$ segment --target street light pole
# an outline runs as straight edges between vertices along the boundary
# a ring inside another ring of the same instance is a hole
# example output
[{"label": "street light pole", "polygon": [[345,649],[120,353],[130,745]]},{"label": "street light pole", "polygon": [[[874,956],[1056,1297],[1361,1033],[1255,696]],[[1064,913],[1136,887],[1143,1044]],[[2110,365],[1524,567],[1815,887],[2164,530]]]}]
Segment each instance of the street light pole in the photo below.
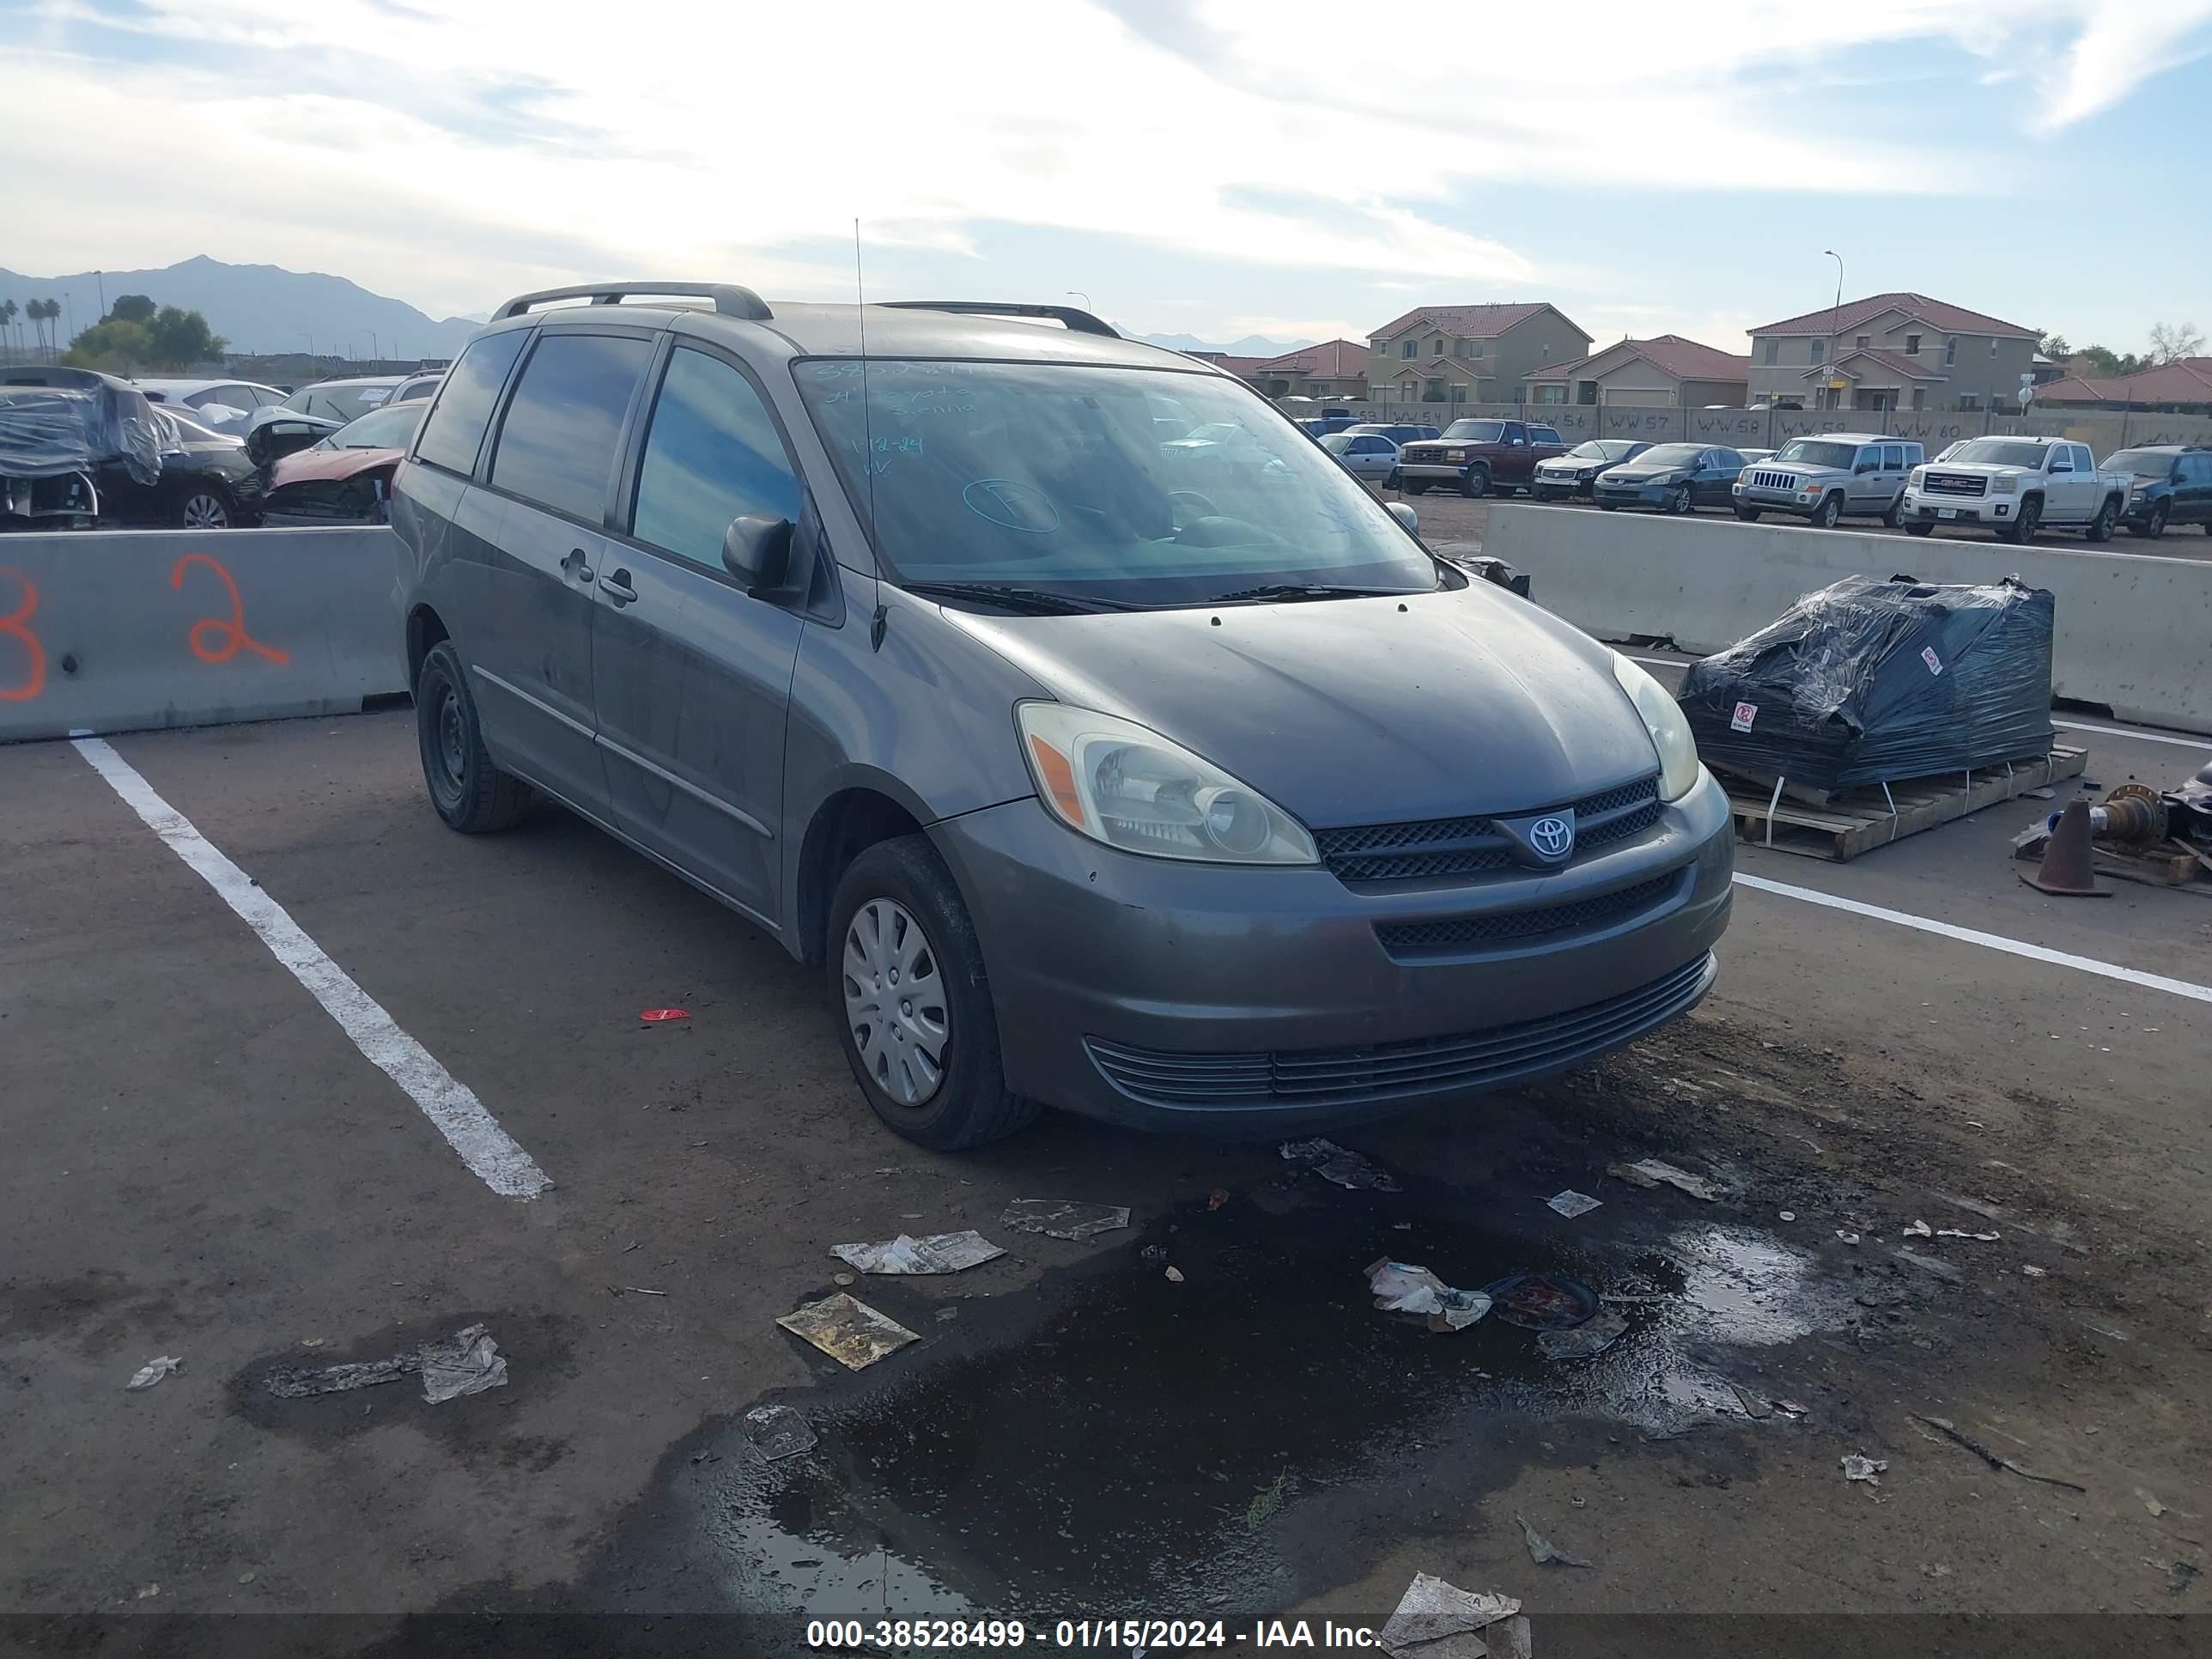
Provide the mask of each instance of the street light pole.
[{"label": "street light pole", "polygon": [[104,294],[104,272],[95,270],[94,274],[100,298],[100,317],[104,319],[107,313]]},{"label": "street light pole", "polygon": [[[1836,328],[1839,322],[1841,297],[1844,276],[1844,263],[1842,256],[1834,250],[1823,250],[1827,256],[1835,259],[1838,266],[1838,276],[1828,340],[1827,380],[1832,382],[1837,377],[1834,372],[1838,357]],[[1832,394],[1835,390],[1832,386],[1829,389]]]},{"label": "street light pole", "polygon": [[1088,292],[1078,290],[1066,290],[1066,294],[1070,297],[1077,297],[1082,300],[1085,310],[1089,312],[1093,308]]}]

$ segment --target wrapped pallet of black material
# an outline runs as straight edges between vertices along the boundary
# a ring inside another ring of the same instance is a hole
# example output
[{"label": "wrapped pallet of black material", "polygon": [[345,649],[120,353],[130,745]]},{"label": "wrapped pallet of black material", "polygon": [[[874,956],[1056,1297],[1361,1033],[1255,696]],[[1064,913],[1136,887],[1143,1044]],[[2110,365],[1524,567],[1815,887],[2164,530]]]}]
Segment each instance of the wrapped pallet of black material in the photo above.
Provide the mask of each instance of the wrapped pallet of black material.
[{"label": "wrapped pallet of black material", "polygon": [[1719,653],[1688,665],[1679,697],[1707,764],[1769,782],[1781,778],[1791,790],[1830,794],[1887,781],[1974,769],[2050,752],[2056,735],[2050,719],[2054,596],[2009,578],[1996,585],[1929,585],[1852,577],[1802,598],[1780,620]]}]

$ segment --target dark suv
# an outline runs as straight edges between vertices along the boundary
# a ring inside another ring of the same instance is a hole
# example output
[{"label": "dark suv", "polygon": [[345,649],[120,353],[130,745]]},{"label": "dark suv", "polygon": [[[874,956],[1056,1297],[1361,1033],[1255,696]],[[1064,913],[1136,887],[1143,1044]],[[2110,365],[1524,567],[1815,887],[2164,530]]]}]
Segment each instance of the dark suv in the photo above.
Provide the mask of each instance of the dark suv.
[{"label": "dark suv", "polygon": [[1069,307],[968,304],[775,305],[732,285],[615,284],[510,301],[455,363],[396,476],[392,517],[422,760],[434,809],[465,833],[512,825],[538,793],[557,799],[752,921],[820,972],[844,1054],[871,1107],[895,1131],[932,1147],[965,1146],[1010,1131],[1043,1103],[1140,1126],[1274,1135],[1462,1097],[1579,1065],[1684,1012],[1706,992],[1729,904],[1732,818],[1673,698],[1641,668],[1531,604],[1429,554],[1408,526],[1249,386]]},{"label": "dark suv", "polygon": [[2212,534],[2212,448],[2161,444],[2124,450],[2108,457],[2099,471],[2131,475],[2132,480],[2121,523],[2135,536],[2155,539],[2171,525],[2196,525]]}]

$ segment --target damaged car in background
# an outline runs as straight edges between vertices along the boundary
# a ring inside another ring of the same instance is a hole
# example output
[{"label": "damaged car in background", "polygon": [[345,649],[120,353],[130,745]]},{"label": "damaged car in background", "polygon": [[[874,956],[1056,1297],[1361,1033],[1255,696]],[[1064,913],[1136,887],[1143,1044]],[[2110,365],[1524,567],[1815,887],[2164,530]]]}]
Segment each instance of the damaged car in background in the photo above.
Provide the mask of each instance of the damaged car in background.
[{"label": "damaged car in background", "polygon": [[137,526],[211,529],[258,523],[261,483],[242,443],[152,404],[131,384],[93,371],[52,368],[9,370],[0,389],[0,528],[47,530]]},{"label": "damaged car in background", "polygon": [[305,448],[284,454],[266,465],[264,521],[273,526],[386,523],[392,476],[428,404],[420,399],[374,410]]}]

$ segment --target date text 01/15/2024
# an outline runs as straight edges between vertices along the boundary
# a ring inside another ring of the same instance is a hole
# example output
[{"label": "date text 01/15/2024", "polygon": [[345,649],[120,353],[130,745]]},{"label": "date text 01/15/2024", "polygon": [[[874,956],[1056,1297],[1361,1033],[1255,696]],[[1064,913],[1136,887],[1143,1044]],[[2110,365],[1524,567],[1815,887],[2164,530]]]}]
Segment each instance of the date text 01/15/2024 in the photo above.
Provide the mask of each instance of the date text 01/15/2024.
[{"label": "date text 01/15/2024", "polygon": [[805,1626],[808,1647],[829,1652],[914,1651],[958,1649],[1019,1649],[1033,1643],[1041,1648],[1124,1653],[1238,1647],[1258,1649],[1322,1648],[1371,1650],[1377,1646],[1376,1632],[1370,1627],[1323,1621],[1318,1628],[1304,1620],[1257,1621],[1248,1629],[1231,1629],[1224,1620],[1060,1620],[1048,1628],[1002,1620],[815,1620]]}]

